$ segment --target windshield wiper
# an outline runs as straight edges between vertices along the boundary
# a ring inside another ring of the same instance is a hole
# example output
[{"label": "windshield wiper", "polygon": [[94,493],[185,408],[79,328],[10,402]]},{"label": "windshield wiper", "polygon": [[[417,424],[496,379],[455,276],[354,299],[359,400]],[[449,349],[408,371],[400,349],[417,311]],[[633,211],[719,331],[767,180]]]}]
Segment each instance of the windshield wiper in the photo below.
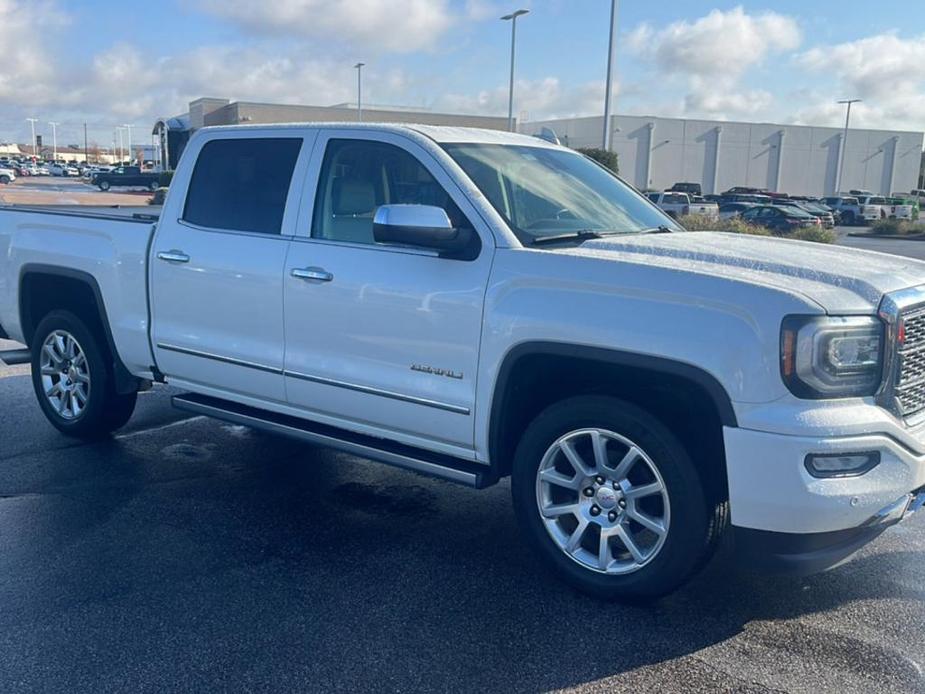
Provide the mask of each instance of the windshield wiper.
[{"label": "windshield wiper", "polygon": [[562,242],[576,240],[581,241],[600,238],[608,233],[604,232],[589,230],[581,230],[573,232],[536,237],[531,241],[531,245],[541,245],[551,243]]},{"label": "windshield wiper", "polygon": [[630,233],[643,234],[666,233],[674,233],[672,229],[664,225],[659,226],[641,230],[634,232],[628,232]]}]

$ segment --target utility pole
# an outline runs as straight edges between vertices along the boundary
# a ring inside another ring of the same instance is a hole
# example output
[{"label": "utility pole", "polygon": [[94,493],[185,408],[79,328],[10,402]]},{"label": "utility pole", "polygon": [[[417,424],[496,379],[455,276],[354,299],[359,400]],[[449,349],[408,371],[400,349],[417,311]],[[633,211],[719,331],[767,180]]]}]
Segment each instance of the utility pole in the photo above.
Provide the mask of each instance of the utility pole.
[{"label": "utility pole", "polygon": [[607,69],[606,74],[605,96],[604,105],[603,148],[606,151],[610,150],[612,130],[611,125],[611,107],[612,85],[615,55],[615,42],[617,31],[617,18],[618,0],[612,0]]},{"label": "utility pole", "polygon": [[121,126],[127,130],[127,145],[128,159],[131,163],[133,158],[132,145],[132,124],[124,124]]},{"label": "utility pole", "polygon": [[53,133],[53,157],[56,162],[57,160],[57,155],[56,132],[56,126],[59,124],[56,122],[49,122],[49,125],[51,125]]},{"label": "utility pole", "polygon": [[834,194],[839,194],[843,181],[843,174],[848,134],[851,108],[851,104],[863,101],[860,99],[846,99],[837,101],[837,103],[847,105],[844,131],[839,152],[839,164]]},{"label": "utility pole", "polygon": [[513,108],[514,88],[515,47],[516,41],[516,21],[518,17],[530,12],[526,9],[519,9],[514,12],[501,17],[501,21],[511,21],[512,32],[511,33],[511,47],[510,70],[508,116],[508,128],[510,132],[514,130]]},{"label": "utility pole", "polygon": [[354,67],[357,71],[357,116],[358,122],[363,122],[362,111],[362,69],[366,63],[358,62]]},{"label": "utility pole", "polygon": [[31,127],[32,139],[31,143],[33,152],[32,153],[36,160],[38,156],[37,149],[35,129],[35,123],[39,120],[36,118],[26,118],[26,120],[30,122]]},{"label": "utility pole", "polygon": [[118,148],[119,156],[119,160],[118,164],[121,166],[124,162],[123,139],[122,133],[123,129],[121,126],[117,126],[115,130],[118,136],[119,150]]},{"label": "utility pole", "polygon": [[85,121],[83,125],[84,133],[84,148],[85,162],[89,163],[88,139],[87,134],[87,124]]}]

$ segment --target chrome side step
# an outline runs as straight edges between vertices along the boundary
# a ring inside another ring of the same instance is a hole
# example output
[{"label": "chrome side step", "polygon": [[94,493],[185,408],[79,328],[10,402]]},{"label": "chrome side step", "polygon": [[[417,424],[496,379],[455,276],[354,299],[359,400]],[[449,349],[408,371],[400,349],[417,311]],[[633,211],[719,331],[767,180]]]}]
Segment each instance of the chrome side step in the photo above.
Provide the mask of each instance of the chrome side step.
[{"label": "chrome side step", "polygon": [[23,364],[27,364],[31,362],[31,354],[29,349],[23,348],[24,349],[19,349],[0,351],[0,361],[4,362],[6,365],[11,366]]},{"label": "chrome side step", "polygon": [[270,412],[228,401],[196,394],[188,393],[172,397],[172,404],[179,409],[254,428],[339,450],[351,454],[458,483],[475,488],[482,488],[492,485],[497,481],[487,466],[445,455],[425,451],[387,440],[359,434],[290,416]]}]

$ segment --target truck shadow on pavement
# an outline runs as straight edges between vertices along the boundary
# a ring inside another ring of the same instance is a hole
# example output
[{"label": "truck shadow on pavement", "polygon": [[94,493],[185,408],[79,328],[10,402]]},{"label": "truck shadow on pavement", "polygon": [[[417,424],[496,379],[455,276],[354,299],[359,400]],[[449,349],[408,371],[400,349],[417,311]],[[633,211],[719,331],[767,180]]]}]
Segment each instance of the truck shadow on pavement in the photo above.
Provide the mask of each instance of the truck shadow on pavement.
[{"label": "truck shadow on pavement", "polygon": [[[544,569],[526,547],[515,524],[507,484],[480,492],[244,430],[231,435],[215,422],[199,420],[160,440],[130,436],[68,451],[67,461],[38,458],[32,479],[10,485],[5,475],[0,495],[32,499],[16,513],[0,499],[1,547],[0,626],[22,652],[0,665],[0,679],[25,676],[15,668],[22,662],[43,663],[50,685],[57,671],[66,682],[79,670],[111,684],[128,684],[106,661],[158,671],[166,688],[223,684],[243,689],[271,682],[278,688],[310,684],[313,690],[403,690],[533,691],[572,687],[614,677],[621,687],[650,683],[654,672],[670,690],[680,661],[685,688],[745,686],[750,680],[705,668],[699,652],[718,646],[744,658],[810,658],[822,668],[853,668],[859,678],[912,690],[922,687],[922,675],[902,652],[806,622],[805,617],[871,599],[925,600],[921,552],[870,553],[835,571],[803,580],[762,578],[730,570],[728,557],[721,556],[685,589],[649,607],[602,603],[573,592]],[[107,659],[87,657],[105,651]]]}]

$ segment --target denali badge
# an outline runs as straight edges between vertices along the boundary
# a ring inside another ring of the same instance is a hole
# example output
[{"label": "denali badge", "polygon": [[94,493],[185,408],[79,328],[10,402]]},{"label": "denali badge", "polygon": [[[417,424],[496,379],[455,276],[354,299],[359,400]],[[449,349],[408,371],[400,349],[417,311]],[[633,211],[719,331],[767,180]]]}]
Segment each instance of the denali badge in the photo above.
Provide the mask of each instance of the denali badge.
[{"label": "denali badge", "polygon": [[463,373],[440,368],[436,368],[424,365],[416,364],[412,364],[410,368],[415,371],[426,373],[438,376],[443,376],[456,379],[463,379]]}]

